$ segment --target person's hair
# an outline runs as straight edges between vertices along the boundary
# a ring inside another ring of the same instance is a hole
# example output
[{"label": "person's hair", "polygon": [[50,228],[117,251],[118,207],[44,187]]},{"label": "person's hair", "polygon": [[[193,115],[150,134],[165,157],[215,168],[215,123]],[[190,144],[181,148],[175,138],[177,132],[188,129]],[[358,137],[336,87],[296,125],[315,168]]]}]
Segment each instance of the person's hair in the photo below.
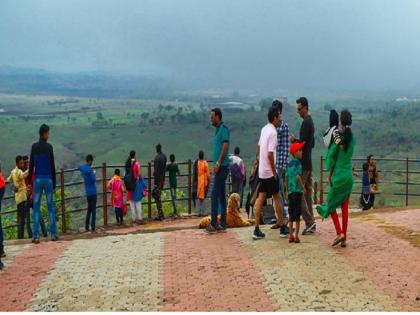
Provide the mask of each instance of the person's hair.
[{"label": "person's hair", "polygon": [[277,108],[280,113],[282,113],[282,110],[283,106],[282,102],[276,99],[276,101],[275,99],[272,103],[272,107],[273,107]]},{"label": "person's hair", "polygon": [[298,104],[300,104],[304,107],[309,108],[309,106],[308,101],[306,97],[301,97],[297,99],[296,102]]},{"label": "person's hair", "polygon": [[21,155],[17,155],[19,156],[16,156],[15,161],[17,165],[22,159],[22,156]]},{"label": "person's hair", "polygon": [[369,167],[369,165],[366,161],[364,164],[363,162],[363,171],[368,171]]},{"label": "person's hair", "polygon": [[351,129],[352,121],[352,114],[346,109],[341,112],[340,117],[341,124],[343,128],[343,145],[346,152],[352,140],[352,133]]},{"label": "person's hair", "polygon": [[200,150],[198,155],[200,160],[203,160],[204,158],[204,152],[201,150]]},{"label": "person's hair", "polygon": [[161,144],[157,144],[156,147],[156,152],[159,153],[162,151],[162,147]]},{"label": "person's hair", "polygon": [[114,174],[119,176],[120,174],[120,169],[116,168],[118,169],[115,169]]},{"label": "person's hair", "polygon": [[274,119],[278,117],[279,116],[279,112],[277,108],[275,107],[270,107],[268,111],[268,120],[271,124],[274,120]]},{"label": "person's hair", "polygon": [[28,155],[24,155],[23,157],[22,155],[22,159],[25,161],[28,161],[29,160],[29,156]]},{"label": "person's hair", "polygon": [[93,160],[93,155],[92,154],[88,154],[86,157],[86,162],[93,162],[94,158]]},{"label": "person's hair", "polygon": [[222,119],[222,112],[220,108],[214,108],[210,111],[213,112],[214,112],[216,116],[218,116],[221,121]]},{"label": "person's hair", "polygon": [[129,156],[127,160],[126,161],[125,165],[126,169],[132,168],[131,167],[131,159],[135,158],[136,154],[137,153],[133,150],[131,150],[129,154]]},{"label": "person's hair", "polygon": [[367,156],[367,162],[369,163],[371,159],[373,156],[372,154],[371,154]]},{"label": "person's hair", "polygon": [[240,153],[240,149],[238,146],[234,148],[234,153],[235,155],[239,155]]},{"label": "person's hair", "polygon": [[339,125],[339,116],[336,110],[333,109],[330,111],[329,124],[330,127],[337,126]]},{"label": "person's hair", "polygon": [[49,132],[50,129],[48,125],[44,124],[42,124],[39,129],[39,135],[41,139],[43,137],[45,133]]},{"label": "person's hair", "polygon": [[174,154],[170,154],[170,162],[173,162],[171,163],[175,162],[175,155]]}]

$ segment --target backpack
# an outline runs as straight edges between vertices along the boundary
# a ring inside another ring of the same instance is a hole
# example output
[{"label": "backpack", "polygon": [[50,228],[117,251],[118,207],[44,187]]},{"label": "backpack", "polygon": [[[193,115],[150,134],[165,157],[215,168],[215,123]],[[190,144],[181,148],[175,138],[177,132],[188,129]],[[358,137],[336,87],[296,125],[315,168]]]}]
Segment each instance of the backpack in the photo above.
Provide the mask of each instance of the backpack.
[{"label": "backpack", "polygon": [[265,224],[264,225],[273,223],[276,219],[275,211],[273,205],[265,205],[261,210],[261,215],[260,220],[261,224]]},{"label": "backpack", "polygon": [[134,178],[133,169],[133,164],[135,163],[132,163],[130,168],[126,168],[126,172],[124,178],[123,177],[124,184],[127,190],[128,191],[133,192],[135,191],[136,183],[136,179]]},{"label": "backpack", "polygon": [[241,171],[241,169],[239,165],[235,163],[231,163],[229,169],[230,167],[230,171],[232,178],[232,179],[237,180],[239,181],[244,179],[244,177]]}]

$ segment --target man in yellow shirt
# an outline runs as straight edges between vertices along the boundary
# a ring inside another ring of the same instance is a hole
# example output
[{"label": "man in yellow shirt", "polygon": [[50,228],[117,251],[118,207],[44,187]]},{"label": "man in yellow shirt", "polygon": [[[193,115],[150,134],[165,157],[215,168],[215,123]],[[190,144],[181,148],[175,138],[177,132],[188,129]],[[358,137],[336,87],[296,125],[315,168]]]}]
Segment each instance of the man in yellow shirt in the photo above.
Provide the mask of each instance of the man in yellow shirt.
[{"label": "man in yellow shirt", "polygon": [[27,189],[25,180],[29,173],[27,169],[24,173],[22,170],[24,162],[22,156],[16,156],[16,167],[12,171],[8,179],[13,185],[15,188],[15,201],[17,206],[18,218],[18,239],[23,239],[24,235],[24,229],[26,213]]}]

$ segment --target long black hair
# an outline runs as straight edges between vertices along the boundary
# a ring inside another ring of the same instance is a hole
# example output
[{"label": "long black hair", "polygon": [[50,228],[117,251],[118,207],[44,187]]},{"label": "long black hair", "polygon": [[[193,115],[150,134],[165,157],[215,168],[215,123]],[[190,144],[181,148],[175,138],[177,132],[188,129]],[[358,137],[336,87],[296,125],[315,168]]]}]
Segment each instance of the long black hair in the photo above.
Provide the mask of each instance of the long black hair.
[{"label": "long black hair", "polygon": [[131,150],[129,154],[129,156],[125,164],[125,168],[128,169],[132,168],[131,167],[131,161],[134,157],[135,159],[136,153],[134,150]]},{"label": "long black hair", "polygon": [[345,151],[347,151],[349,147],[353,137],[351,128],[352,122],[352,114],[346,109],[341,112],[340,117],[340,121],[342,126],[343,134],[343,139],[342,143]]}]

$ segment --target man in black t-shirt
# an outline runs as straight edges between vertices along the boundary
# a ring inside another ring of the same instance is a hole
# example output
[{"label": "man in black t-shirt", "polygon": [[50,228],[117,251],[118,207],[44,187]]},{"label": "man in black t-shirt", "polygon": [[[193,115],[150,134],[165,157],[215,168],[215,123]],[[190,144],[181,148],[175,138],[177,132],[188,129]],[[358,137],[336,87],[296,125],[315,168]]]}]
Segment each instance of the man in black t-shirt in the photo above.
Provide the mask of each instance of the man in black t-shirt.
[{"label": "man in black t-shirt", "polygon": [[312,191],[312,158],[311,156],[314,145],[314,134],[315,130],[313,121],[311,116],[309,113],[309,108],[308,101],[305,97],[301,97],[296,100],[298,114],[303,120],[301,125],[299,139],[296,139],[292,134],[290,138],[292,142],[296,141],[305,142],[303,149],[303,154],[301,162],[303,174],[302,178],[306,189],[306,193],[302,198],[302,216],[305,222],[306,226],[302,233],[303,235],[312,234],[316,231],[316,225],[313,212]]}]

